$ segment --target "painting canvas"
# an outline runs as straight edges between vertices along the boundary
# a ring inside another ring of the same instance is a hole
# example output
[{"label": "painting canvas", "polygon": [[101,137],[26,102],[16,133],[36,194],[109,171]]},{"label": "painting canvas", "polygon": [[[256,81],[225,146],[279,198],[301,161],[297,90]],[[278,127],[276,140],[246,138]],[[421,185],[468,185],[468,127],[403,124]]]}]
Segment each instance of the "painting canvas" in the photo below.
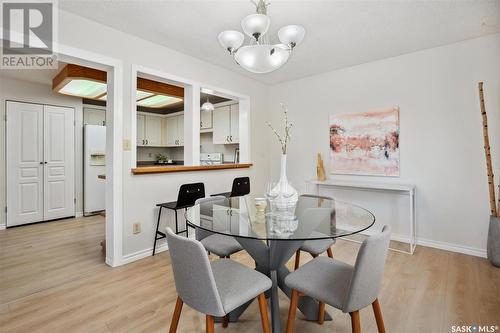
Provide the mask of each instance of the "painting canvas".
[{"label": "painting canvas", "polygon": [[383,111],[330,115],[330,163],[331,173],[339,174],[393,176],[399,176],[400,168],[399,137],[399,108],[393,108]]}]

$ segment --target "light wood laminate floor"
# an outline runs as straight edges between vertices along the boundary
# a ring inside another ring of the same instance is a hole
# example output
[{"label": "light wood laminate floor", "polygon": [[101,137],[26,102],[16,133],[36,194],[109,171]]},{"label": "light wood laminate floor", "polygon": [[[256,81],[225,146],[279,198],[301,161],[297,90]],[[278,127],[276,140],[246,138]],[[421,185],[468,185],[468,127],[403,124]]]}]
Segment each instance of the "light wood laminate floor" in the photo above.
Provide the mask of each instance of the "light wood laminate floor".
[{"label": "light wood laminate floor", "polygon": [[[104,234],[104,220],[100,216],[33,225],[0,231],[0,332],[164,332],[168,329],[176,297],[168,251],[118,268],[110,268],[105,265],[99,244]],[[419,246],[414,256],[389,252],[380,298],[380,302],[388,332],[451,332],[451,325],[500,325],[500,269],[494,268],[484,259]],[[350,332],[350,316],[327,306],[327,311],[333,315],[333,320],[320,326],[314,322],[303,321],[299,311],[296,322],[296,332]],[[258,307],[255,301],[237,323],[232,323],[224,330],[218,323],[216,332],[261,332]],[[204,316],[184,306],[178,332],[204,332]],[[340,241],[334,247],[334,258],[353,263],[358,249],[355,243]],[[377,332],[371,308],[361,310],[362,332]],[[281,307],[283,327],[286,321],[289,302],[282,294]],[[237,260],[252,267],[253,262],[249,256],[243,253],[235,256]],[[307,254],[302,254],[301,265],[311,258]]]}]

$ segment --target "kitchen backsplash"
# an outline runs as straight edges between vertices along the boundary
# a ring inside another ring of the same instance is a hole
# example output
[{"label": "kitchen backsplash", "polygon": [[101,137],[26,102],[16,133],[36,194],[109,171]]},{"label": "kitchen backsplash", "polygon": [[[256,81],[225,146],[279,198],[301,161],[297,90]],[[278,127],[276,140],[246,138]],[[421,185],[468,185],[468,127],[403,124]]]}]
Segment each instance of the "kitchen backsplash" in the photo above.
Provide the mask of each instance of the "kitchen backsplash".
[{"label": "kitchen backsplash", "polygon": [[234,162],[235,149],[240,146],[237,144],[213,145],[212,133],[200,133],[200,146],[201,144],[200,152],[205,153],[224,153],[224,162]]}]

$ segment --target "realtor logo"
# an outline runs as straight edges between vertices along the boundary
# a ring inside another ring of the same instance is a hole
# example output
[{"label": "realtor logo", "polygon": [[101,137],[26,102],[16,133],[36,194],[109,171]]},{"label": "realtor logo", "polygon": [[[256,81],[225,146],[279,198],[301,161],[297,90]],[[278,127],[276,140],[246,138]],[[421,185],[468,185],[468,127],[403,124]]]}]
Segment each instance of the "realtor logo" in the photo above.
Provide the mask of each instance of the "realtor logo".
[{"label": "realtor logo", "polygon": [[18,69],[27,68],[57,68],[54,54],[55,18],[53,1],[48,0],[42,1],[23,2],[8,0],[2,1],[2,25],[3,31],[2,40],[2,58],[1,67]]}]

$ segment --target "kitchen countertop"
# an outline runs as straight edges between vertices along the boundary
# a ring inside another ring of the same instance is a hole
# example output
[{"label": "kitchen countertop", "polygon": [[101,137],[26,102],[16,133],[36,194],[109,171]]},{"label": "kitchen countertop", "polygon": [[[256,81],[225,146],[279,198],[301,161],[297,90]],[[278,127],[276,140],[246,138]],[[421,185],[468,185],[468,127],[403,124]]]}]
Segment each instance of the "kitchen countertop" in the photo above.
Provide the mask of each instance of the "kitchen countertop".
[{"label": "kitchen countertop", "polygon": [[229,169],[250,168],[253,164],[249,163],[240,163],[236,164],[232,163],[223,163],[225,164],[213,165],[187,166],[181,165],[161,165],[139,166],[131,170],[134,175],[146,174],[159,173],[180,172],[195,171],[220,170]]}]

